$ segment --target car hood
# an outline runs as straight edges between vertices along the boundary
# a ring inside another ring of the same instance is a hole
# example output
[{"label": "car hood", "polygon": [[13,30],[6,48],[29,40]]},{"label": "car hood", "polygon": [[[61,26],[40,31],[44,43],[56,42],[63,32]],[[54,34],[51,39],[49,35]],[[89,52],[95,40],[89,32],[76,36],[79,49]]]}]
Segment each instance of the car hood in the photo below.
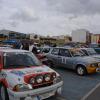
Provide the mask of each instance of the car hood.
[{"label": "car hood", "polygon": [[4,70],[4,74],[5,73],[7,77],[6,78],[9,86],[13,86],[12,87],[18,84],[22,84],[25,83],[24,78],[25,76],[29,75],[42,73],[47,72],[55,72],[59,77],[59,74],[50,68],[44,65],[39,67],[34,67],[19,69],[14,69],[8,70]]},{"label": "car hood", "polygon": [[89,56],[86,56],[82,57],[75,57],[75,59],[76,61],[82,63],[80,62],[87,63],[94,63],[98,62],[96,63],[100,62],[100,60],[96,58]]},{"label": "car hood", "polygon": [[99,59],[100,59],[100,55],[92,55],[92,57]]}]

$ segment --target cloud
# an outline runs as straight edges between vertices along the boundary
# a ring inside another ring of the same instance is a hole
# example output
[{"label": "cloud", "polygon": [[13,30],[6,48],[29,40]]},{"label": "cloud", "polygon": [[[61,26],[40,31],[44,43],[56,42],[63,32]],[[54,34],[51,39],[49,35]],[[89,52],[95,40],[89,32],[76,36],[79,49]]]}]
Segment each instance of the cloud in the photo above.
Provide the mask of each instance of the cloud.
[{"label": "cloud", "polygon": [[70,31],[80,28],[85,28],[96,33],[99,33],[100,31],[99,26],[100,28],[100,24],[98,22],[100,19],[100,1],[98,0],[0,0],[0,29],[4,28],[6,29],[18,31],[28,33],[36,33],[44,35],[54,35],[69,34],[72,32]]},{"label": "cloud", "polygon": [[57,11],[62,13],[66,13],[79,14],[91,14],[100,13],[100,1],[98,0],[47,0],[48,4],[49,5],[50,5],[49,9]]},{"label": "cloud", "polygon": [[15,12],[13,12],[15,13],[10,16],[10,19],[15,21],[18,20],[16,21],[28,22],[32,22],[33,21],[34,22],[39,20],[38,16],[35,15],[34,12],[31,11],[31,9],[25,8],[23,9],[19,9]]}]

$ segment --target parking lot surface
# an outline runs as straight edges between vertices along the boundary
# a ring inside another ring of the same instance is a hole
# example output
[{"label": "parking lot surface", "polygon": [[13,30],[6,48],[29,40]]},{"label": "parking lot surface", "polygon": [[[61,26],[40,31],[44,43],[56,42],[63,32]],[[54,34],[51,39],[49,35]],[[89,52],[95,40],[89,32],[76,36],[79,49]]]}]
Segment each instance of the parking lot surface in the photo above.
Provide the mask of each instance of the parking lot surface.
[{"label": "parking lot surface", "polygon": [[93,89],[100,81],[100,73],[93,74],[84,76],[78,76],[74,71],[63,68],[57,68],[53,69],[60,73],[62,77],[64,82],[62,94],[60,99],[60,95],[59,97],[54,97],[47,100],[81,100],[84,96],[85,95]]}]

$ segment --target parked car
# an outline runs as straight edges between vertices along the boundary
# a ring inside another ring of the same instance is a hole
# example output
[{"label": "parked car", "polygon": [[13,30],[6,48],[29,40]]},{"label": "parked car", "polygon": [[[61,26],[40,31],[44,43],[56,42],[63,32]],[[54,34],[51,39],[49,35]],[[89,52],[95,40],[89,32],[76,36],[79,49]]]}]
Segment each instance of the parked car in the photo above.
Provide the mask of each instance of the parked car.
[{"label": "parked car", "polygon": [[98,48],[94,48],[97,53],[100,54],[100,47]]},{"label": "parked car", "polygon": [[32,52],[32,53],[36,55],[36,56],[43,64],[48,65],[48,60],[45,54],[39,51],[40,50],[36,47],[33,47]]},{"label": "parked car", "polygon": [[0,45],[0,49],[12,49],[12,46],[8,45]]},{"label": "parked car", "polygon": [[0,48],[0,96],[1,100],[42,100],[50,97],[56,94],[61,93],[61,87],[62,89],[63,82],[59,74],[55,71],[45,65],[42,65],[40,62],[31,52],[23,50],[7,49],[8,50],[3,49],[1,50]]},{"label": "parked car", "polygon": [[59,66],[75,70],[76,71],[78,75],[86,75],[88,73],[94,73],[99,71],[100,70],[99,66],[100,68],[100,60],[92,57],[90,56],[86,56],[80,49],[70,48],[65,48],[62,47],[58,48],[53,48],[53,49],[47,56],[47,57],[49,61],[49,65],[55,67]]},{"label": "parked car", "polygon": [[16,49],[20,49],[21,45],[21,41],[20,40],[12,39],[10,40],[6,40],[2,41],[2,44],[7,45],[9,45]]},{"label": "parked car", "polygon": [[100,54],[100,44],[90,44],[89,47],[94,48],[95,51],[99,54]]},{"label": "parked car", "polygon": [[46,55],[51,51],[53,47],[47,47],[49,46],[45,47],[40,47],[36,49],[40,50],[40,52]]},{"label": "parked car", "polygon": [[100,55],[92,48],[79,48],[88,56],[92,56],[92,57],[100,59]]}]

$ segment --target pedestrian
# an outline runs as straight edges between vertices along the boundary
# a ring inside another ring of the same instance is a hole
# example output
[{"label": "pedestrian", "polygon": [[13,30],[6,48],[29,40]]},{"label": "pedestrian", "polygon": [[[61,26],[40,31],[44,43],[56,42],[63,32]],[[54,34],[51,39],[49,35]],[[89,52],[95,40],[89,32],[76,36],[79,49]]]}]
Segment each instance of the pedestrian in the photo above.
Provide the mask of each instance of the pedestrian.
[{"label": "pedestrian", "polygon": [[28,50],[29,52],[29,44],[27,43],[23,43],[23,45],[22,49],[24,50]]},{"label": "pedestrian", "polygon": [[28,50],[29,52],[29,44],[27,42],[25,45],[25,49],[23,50]]},{"label": "pedestrian", "polygon": [[30,42],[29,51],[32,52],[32,50],[34,46],[34,45],[35,44],[31,43]]},{"label": "pedestrian", "polygon": [[38,52],[37,53],[37,48],[34,46],[32,50],[32,53],[37,54]]}]

